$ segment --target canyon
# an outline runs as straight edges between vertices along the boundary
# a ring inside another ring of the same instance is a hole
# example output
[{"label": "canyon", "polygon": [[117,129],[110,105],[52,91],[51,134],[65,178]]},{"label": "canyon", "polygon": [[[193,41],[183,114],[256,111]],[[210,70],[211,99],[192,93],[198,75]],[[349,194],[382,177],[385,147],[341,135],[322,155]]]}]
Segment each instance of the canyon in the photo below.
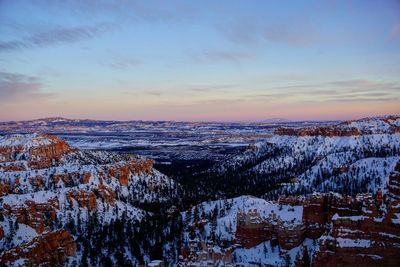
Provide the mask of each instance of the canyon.
[{"label": "canyon", "polygon": [[363,266],[398,266],[400,259],[400,153],[399,118],[394,115],[382,118],[371,118],[330,125],[300,127],[276,125],[273,132],[235,152],[214,160],[208,168],[189,169],[184,173],[171,168],[167,171],[174,174],[172,178],[156,169],[161,166],[158,159],[147,158],[130,152],[107,149],[84,149],[75,147],[58,135],[38,133],[6,134],[0,137],[0,264],[14,266],[26,264],[34,266],[64,265],[101,266],[139,266],[149,264],[171,264],[179,266],[234,266],[240,264],[247,266],[345,266],[356,264]]}]

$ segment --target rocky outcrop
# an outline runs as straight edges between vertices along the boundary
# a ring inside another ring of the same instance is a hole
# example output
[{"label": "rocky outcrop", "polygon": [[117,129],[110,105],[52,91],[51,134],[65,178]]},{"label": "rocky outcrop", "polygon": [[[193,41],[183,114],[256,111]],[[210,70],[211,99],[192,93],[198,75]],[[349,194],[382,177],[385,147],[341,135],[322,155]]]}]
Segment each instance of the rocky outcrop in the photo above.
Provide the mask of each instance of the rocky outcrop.
[{"label": "rocky outcrop", "polygon": [[80,181],[81,174],[77,172],[70,172],[66,173],[56,174],[51,176],[52,184],[55,186],[59,185],[60,181],[67,187],[71,187],[79,184],[79,179]]},{"label": "rocky outcrop", "polygon": [[30,148],[29,152],[28,165],[31,169],[36,169],[47,168],[59,162],[63,155],[73,151],[67,143],[59,138],[55,136],[45,135],[45,137],[51,140],[51,144],[40,146]]},{"label": "rocky outcrop", "polygon": [[315,239],[321,236],[326,230],[327,224],[331,222],[332,216],[337,213],[344,216],[357,215],[361,214],[361,206],[350,197],[342,196],[335,194],[320,194],[311,196],[304,201],[303,208],[303,217],[302,219],[306,227],[305,236],[309,238]]},{"label": "rocky outcrop", "polygon": [[39,234],[43,233],[48,225],[50,221],[54,221],[56,218],[56,212],[59,208],[59,203],[57,199],[52,199],[45,203],[37,203],[31,200],[25,201],[24,205],[20,206],[16,205],[15,206],[11,206],[5,203],[1,212],[4,216],[11,216],[15,217],[18,223],[27,225],[33,228]]},{"label": "rocky outcrop", "polygon": [[99,185],[99,187],[94,189],[93,190],[94,194],[105,202],[111,205],[114,205],[116,200],[116,194],[112,189],[108,187],[103,185]]},{"label": "rocky outcrop", "polygon": [[[132,224],[139,222],[147,215],[144,211],[134,206],[133,202],[163,202],[171,197],[166,193],[177,194],[172,190],[175,186],[172,180],[153,169],[153,162],[130,155],[121,155],[116,153],[101,151],[76,151],[70,148],[68,144],[56,137],[35,134],[24,135],[0,136],[0,146],[3,150],[0,160],[8,162],[0,162],[0,212],[1,220],[6,227],[0,229],[0,266],[14,262],[18,260],[17,264],[24,264],[25,258],[27,266],[61,266],[68,255],[72,255],[75,249],[69,245],[64,233],[54,235],[48,232],[58,229],[67,229],[76,239],[79,246],[83,243],[82,238],[89,229],[97,231],[108,224],[112,224],[116,216],[127,219]],[[25,166],[18,170],[9,166]],[[90,228],[94,222],[102,225]],[[80,257],[74,259],[79,266]]]},{"label": "rocky outcrop", "polygon": [[153,166],[153,161],[151,160],[142,160],[138,159],[136,160],[132,160],[126,163],[122,164],[116,164],[112,166],[109,170],[108,175],[117,179],[118,179],[121,185],[126,186],[128,185],[129,176],[132,175],[137,175],[135,176],[146,174],[150,172],[152,170]]},{"label": "rocky outcrop", "polygon": [[237,215],[236,242],[247,248],[254,247],[262,242],[270,240],[275,245],[279,244],[282,249],[289,250],[299,245],[303,242],[305,229],[303,224],[288,224],[283,222],[275,216],[265,219],[261,217],[257,210],[251,210],[246,213],[239,211]]},{"label": "rocky outcrop", "polygon": [[0,147],[0,163],[4,163],[11,162],[12,164],[5,165],[3,164],[0,167],[4,171],[11,171],[18,170],[24,167],[16,161],[26,161],[29,168],[34,169],[38,169],[47,168],[57,164],[65,154],[75,151],[66,142],[55,136],[44,134],[35,134],[29,136],[19,135],[11,136],[7,143],[3,146]]},{"label": "rocky outcrop", "polygon": [[373,134],[383,134],[381,133],[391,134],[400,133],[400,127],[398,123],[400,116],[385,116],[387,117],[373,118],[368,118],[357,120],[351,121],[347,121],[334,125],[316,127],[300,128],[279,128],[275,130],[275,134],[279,135],[300,136],[324,136],[328,137],[341,136],[355,136]]},{"label": "rocky outcrop", "polygon": [[18,154],[22,152],[23,148],[22,144],[18,146],[12,146],[4,147],[0,147],[0,163],[7,162],[15,161]]},{"label": "rocky outcrop", "polygon": [[84,184],[88,184],[90,180],[91,176],[91,173],[89,172],[85,173],[84,173],[82,180],[83,185]]},{"label": "rocky outcrop", "polygon": [[364,266],[400,266],[400,193],[399,189],[400,181],[398,172],[399,166],[398,162],[394,171],[389,177],[389,181],[388,194],[383,196],[380,190],[375,198],[367,194],[360,195],[355,199],[361,207],[361,213],[356,213],[344,215],[337,212],[332,218],[330,231],[320,239],[320,250],[314,255],[313,266],[317,267],[322,266],[349,266],[353,265]]},{"label": "rocky outcrop", "polygon": [[4,196],[11,192],[11,187],[9,183],[5,181],[0,181],[0,197]]},{"label": "rocky outcrop", "polygon": [[276,232],[278,243],[281,248],[285,250],[289,250],[300,245],[304,240],[305,236],[305,227],[303,224],[293,225],[282,224],[278,224],[276,230],[275,229]]},{"label": "rocky outcrop", "polygon": [[279,127],[281,128],[277,128],[274,132],[274,134],[279,135],[280,135],[297,136],[298,134],[298,130],[297,130],[293,128],[287,128]]},{"label": "rocky outcrop", "polygon": [[10,181],[12,182],[6,180],[4,181],[0,181],[0,197],[7,195],[11,193],[20,194],[21,192],[20,184],[20,180],[19,176],[15,176],[14,181]]},{"label": "rocky outcrop", "polygon": [[278,200],[278,204],[281,205],[285,205],[298,206],[303,204],[304,200],[304,198],[292,196],[287,196],[289,197],[280,197]]},{"label": "rocky outcrop", "polygon": [[247,213],[239,211],[237,215],[236,242],[242,245],[246,248],[250,248],[255,246],[267,240],[272,240],[274,232],[273,225],[265,220],[261,218],[261,217],[257,210],[251,210]]},{"label": "rocky outcrop", "polygon": [[[375,199],[369,194],[360,194],[355,198],[331,193],[327,194],[317,194],[304,198],[282,198],[278,204],[292,205],[303,205],[303,213],[301,223],[290,223],[284,222],[274,215],[264,218],[254,209],[246,213],[238,212],[237,217],[236,242],[247,248],[251,248],[265,241],[271,241],[271,245],[278,245],[285,250],[289,250],[302,244],[305,238],[327,240],[321,246],[326,245],[327,249],[316,256],[322,262],[326,260],[327,255],[336,254],[336,250],[332,250],[332,244],[345,254],[355,255],[351,244],[357,244],[358,240],[365,239],[370,243],[376,245],[373,249],[364,251],[364,254],[376,254],[383,258],[394,256],[395,252],[400,253],[400,205],[396,202],[392,202],[387,205],[380,200],[379,193]],[[346,249],[331,242],[342,239],[349,239]],[[387,247],[393,247],[394,249],[383,249]]]},{"label": "rocky outcrop", "polygon": [[[207,262],[213,266],[231,266],[233,262],[233,253],[234,249],[232,247],[226,248],[221,248],[215,249],[213,242],[207,242],[196,240],[191,240],[188,245],[181,248],[180,254],[179,258],[180,258],[178,266],[197,266],[196,262]],[[150,266],[164,266],[155,264]]]},{"label": "rocky outcrop", "polygon": [[332,230],[326,237],[321,239],[320,249],[314,257],[313,266],[349,266],[353,265],[364,266],[399,266],[400,260],[400,227],[392,223],[390,219],[386,217],[381,219],[376,217],[360,216],[341,217],[336,215],[332,221]]},{"label": "rocky outcrop", "polygon": [[38,175],[36,176],[35,176],[29,179],[29,183],[36,189],[39,190],[43,188],[45,184],[44,179],[42,176]]},{"label": "rocky outcrop", "polygon": [[79,207],[82,208],[87,208],[90,210],[94,210],[98,207],[97,206],[96,196],[93,191],[89,191],[89,192],[82,190],[78,191],[74,190],[72,191],[68,191],[66,194],[66,198],[70,206],[73,206],[75,201],[77,202]]},{"label": "rocky outcrop", "polygon": [[69,232],[62,230],[57,231],[44,234],[34,239],[30,242],[4,252],[0,256],[0,265],[8,265],[13,263],[18,260],[23,259],[27,266],[58,266],[63,264],[67,257],[75,255],[76,251],[76,245]]},{"label": "rocky outcrop", "polygon": [[24,171],[26,170],[25,166],[21,163],[11,163],[6,165],[0,166],[0,171],[7,172]]},{"label": "rocky outcrop", "polygon": [[274,133],[278,135],[301,136],[324,136],[328,137],[347,136],[357,136],[361,135],[361,132],[356,128],[341,128],[336,126],[333,126],[329,127],[307,128],[296,129],[290,128],[280,128],[276,129]]}]

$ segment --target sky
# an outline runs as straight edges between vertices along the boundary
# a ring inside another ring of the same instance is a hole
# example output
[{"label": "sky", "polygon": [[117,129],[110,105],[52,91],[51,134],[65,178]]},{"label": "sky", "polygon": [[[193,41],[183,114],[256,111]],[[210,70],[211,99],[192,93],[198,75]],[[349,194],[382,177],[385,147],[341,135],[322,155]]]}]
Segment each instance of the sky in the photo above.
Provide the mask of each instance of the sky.
[{"label": "sky", "polygon": [[0,121],[23,120],[48,117],[61,117],[81,119],[211,121],[256,121],[274,118],[284,118],[292,120],[313,120],[350,119],[389,114],[400,114],[400,0],[331,1],[327,0],[247,1],[123,1],[76,1],[0,0]]}]

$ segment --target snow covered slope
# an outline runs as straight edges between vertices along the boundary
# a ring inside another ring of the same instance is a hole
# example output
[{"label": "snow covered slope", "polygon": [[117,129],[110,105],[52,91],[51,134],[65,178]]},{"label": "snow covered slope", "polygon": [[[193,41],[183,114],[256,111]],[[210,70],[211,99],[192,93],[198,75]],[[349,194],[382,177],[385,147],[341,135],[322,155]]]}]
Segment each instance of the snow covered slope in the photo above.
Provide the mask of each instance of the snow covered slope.
[{"label": "snow covered slope", "polygon": [[[50,259],[60,263],[68,261],[69,257],[74,259],[76,263],[86,260],[82,248],[82,238],[90,232],[97,232],[119,220],[137,227],[142,220],[152,214],[145,210],[151,205],[161,205],[174,202],[180,191],[179,185],[152,167],[152,161],[139,157],[106,152],[80,151],[72,148],[65,142],[57,137],[40,134],[30,134],[26,135],[11,135],[0,138],[0,256],[0,264],[16,262],[24,257],[39,263],[47,264]],[[35,245],[45,241],[48,237],[60,242],[59,247],[63,252],[55,260],[48,255],[54,252],[46,248],[38,256],[34,245],[29,245],[32,249],[31,254],[23,254],[20,249],[35,239]],[[127,249],[126,256],[134,263],[139,263],[134,254],[143,254],[147,252],[138,248]]]},{"label": "snow covered slope", "polygon": [[[224,161],[218,163],[208,171],[210,177],[225,177],[226,183],[230,182],[234,187],[243,192],[259,195],[267,193],[267,198],[276,199],[282,194],[299,194],[310,193],[314,191],[324,192],[333,191],[353,195],[364,192],[375,193],[379,190],[387,190],[388,174],[399,158],[400,152],[400,135],[398,125],[399,117],[386,117],[384,118],[375,118],[343,123],[335,126],[310,128],[290,129],[286,131],[279,131],[273,136],[260,143],[251,146],[244,152]],[[346,129],[356,129],[354,134],[350,134]]]},{"label": "snow covered slope", "polygon": [[343,123],[335,126],[277,130],[275,135],[261,142],[251,146],[246,151],[218,164],[208,171],[208,178],[221,186],[225,191],[236,195],[251,192],[263,197],[263,199],[247,196],[200,203],[182,214],[184,222],[183,248],[180,258],[180,265],[203,266],[207,265],[222,266],[327,266],[398,266],[400,262],[400,148],[399,117],[372,118]]},{"label": "snow covered slope", "polygon": [[[185,226],[183,237],[183,245],[178,266],[235,266],[242,264],[246,266],[310,266],[347,266],[351,264],[358,264],[362,266],[397,266],[400,261],[400,223],[398,219],[400,215],[400,201],[389,198],[386,194],[374,198],[369,194],[360,194],[355,198],[334,193],[327,193],[298,197],[280,198],[279,201],[269,201],[249,196],[245,196],[229,199],[200,203],[182,214]],[[395,174],[398,180],[398,171],[392,170],[392,180]],[[400,161],[396,167],[400,168]]]}]

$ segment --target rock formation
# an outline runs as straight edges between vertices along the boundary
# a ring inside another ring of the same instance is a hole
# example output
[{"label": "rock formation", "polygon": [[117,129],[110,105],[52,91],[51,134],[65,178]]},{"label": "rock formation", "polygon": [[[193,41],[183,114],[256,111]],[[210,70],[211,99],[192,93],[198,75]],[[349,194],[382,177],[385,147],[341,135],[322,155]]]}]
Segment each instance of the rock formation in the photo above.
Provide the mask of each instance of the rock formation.
[{"label": "rock formation", "polygon": [[[82,151],[72,148],[60,138],[48,135],[37,134],[0,137],[0,217],[0,265],[24,262],[30,266],[47,266],[62,265],[68,257],[74,255],[76,248],[74,239],[78,239],[79,230],[84,232],[91,220],[100,221],[105,225],[110,223],[114,216],[125,212],[125,218],[133,222],[139,222],[147,213],[132,205],[133,201],[165,201],[157,194],[161,189],[175,187],[174,182],[164,175],[153,169],[153,162],[136,156],[122,155],[108,152]],[[22,235],[16,243],[12,240]],[[16,166],[25,166],[17,169]],[[118,209],[123,209],[119,214]],[[23,232],[18,232],[21,227]]]},{"label": "rock formation", "polygon": [[58,266],[64,263],[67,257],[75,255],[76,249],[76,245],[70,234],[65,230],[46,233],[21,246],[12,249],[1,254],[0,255],[0,265],[4,265],[12,263],[20,259],[24,259],[24,261],[27,266]]}]

